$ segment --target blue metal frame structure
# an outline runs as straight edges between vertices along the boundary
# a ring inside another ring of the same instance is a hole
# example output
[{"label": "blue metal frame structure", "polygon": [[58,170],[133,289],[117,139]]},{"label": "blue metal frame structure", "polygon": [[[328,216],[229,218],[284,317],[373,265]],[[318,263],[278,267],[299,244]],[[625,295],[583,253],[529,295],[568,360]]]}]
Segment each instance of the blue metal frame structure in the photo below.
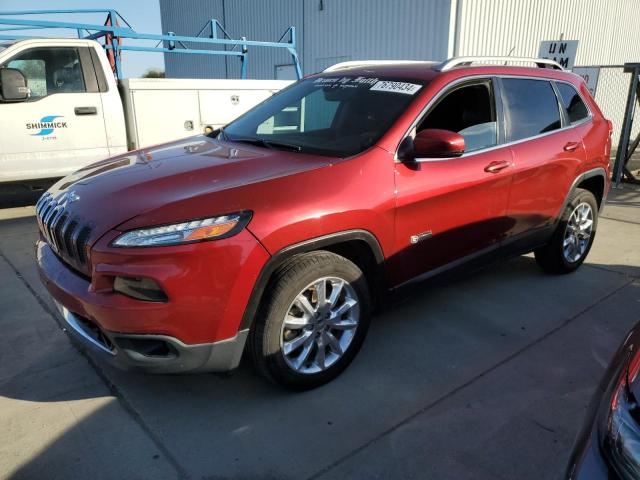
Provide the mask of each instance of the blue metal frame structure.
[{"label": "blue metal frame structure", "polygon": [[[63,9],[61,10],[41,10],[0,12],[0,40],[14,40],[35,37],[31,35],[18,35],[9,32],[49,29],[76,30],[78,38],[96,40],[101,38],[105,39],[104,49],[113,52],[114,71],[118,79],[122,79],[121,51],[128,51],[232,56],[239,57],[241,64],[241,78],[245,79],[249,47],[283,48],[287,50],[291,56],[299,80],[303,76],[296,48],[297,43],[295,26],[291,26],[286,30],[277,42],[269,42],[248,40],[244,37],[233,40],[217,19],[212,19],[207,22],[196,36],[175,35],[172,31],[165,34],[150,34],[136,32],[130,24],[114,9]],[[16,18],[17,17],[49,15],[98,14],[106,14],[105,24],[97,24],[51,20]],[[157,40],[156,46],[122,45],[122,39],[141,40]],[[225,50],[209,50],[201,46],[224,46]],[[186,43],[196,44],[202,48],[187,47]],[[218,31],[223,34],[220,38]],[[229,51],[225,47],[232,47]]]}]

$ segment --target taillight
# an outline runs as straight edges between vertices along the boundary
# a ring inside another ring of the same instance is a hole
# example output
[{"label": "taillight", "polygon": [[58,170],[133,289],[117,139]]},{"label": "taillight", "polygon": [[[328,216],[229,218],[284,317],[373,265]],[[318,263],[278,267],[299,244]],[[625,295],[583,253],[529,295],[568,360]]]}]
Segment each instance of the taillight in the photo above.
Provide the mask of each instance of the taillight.
[{"label": "taillight", "polygon": [[611,137],[613,132],[613,124],[611,120],[607,120],[607,123],[609,132],[609,136]]}]

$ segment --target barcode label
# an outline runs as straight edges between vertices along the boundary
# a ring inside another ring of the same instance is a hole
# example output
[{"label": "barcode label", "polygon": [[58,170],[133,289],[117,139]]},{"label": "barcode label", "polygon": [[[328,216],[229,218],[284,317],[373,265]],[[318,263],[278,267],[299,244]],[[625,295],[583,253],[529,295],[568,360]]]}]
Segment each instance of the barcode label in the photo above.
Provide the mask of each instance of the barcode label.
[{"label": "barcode label", "polygon": [[379,81],[372,86],[370,90],[375,91],[382,91],[412,95],[414,95],[421,87],[421,85],[414,84],[410,83],[391,81]]}]

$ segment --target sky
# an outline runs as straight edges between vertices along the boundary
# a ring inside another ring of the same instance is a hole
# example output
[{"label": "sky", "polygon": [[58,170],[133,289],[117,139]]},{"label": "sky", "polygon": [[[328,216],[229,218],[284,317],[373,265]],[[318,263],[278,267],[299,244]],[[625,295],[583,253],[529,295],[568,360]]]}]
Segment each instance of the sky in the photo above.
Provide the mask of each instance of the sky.
[{"label": "sky", "polygon": [[[161,34],[161,24],[158,0],[57,0],[53,2],[49,0],[0,0],[0,11],[48,10],[53,9],[97,9],[112,8],[118,11],[131,25],[137,32]],[[148,68],[164,69],[163,53],[132,52],[126,51],[123,55],[122,63],[125,77],[140,77]],[[53,16],[42,15],[40,19],[102,24],[107,16],[102,14],[81,14]],[[33,30],[33,36],[78,36],[72,31],[67,33],[63,30]],[[149,42],[135,41],[136,45],[154,46],[157,42]],[[17,32],[23,35],[32,34],[25,32]]]}]

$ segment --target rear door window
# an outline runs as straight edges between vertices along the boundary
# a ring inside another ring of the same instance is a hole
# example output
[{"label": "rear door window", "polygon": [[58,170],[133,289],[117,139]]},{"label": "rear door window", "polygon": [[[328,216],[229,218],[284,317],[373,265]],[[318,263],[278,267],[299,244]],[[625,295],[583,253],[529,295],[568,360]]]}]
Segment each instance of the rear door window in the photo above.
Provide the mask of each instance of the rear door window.
[{"label": "rear door window", "polygon": [[503,94],[506,109],[507,127],[507,141],[515,141],[553,131],[561,127],[560,112],[557,98],[550,82],[546,80],[541,80],[514,78],[502,78]]},{"label": "rear door window", "polygon": [[570,122],[572,125],[588,118],[589,112],[582,99],[574,87],[566,83],[556,82],[556,86],[560,95],[562,104],[566,111]]}]

